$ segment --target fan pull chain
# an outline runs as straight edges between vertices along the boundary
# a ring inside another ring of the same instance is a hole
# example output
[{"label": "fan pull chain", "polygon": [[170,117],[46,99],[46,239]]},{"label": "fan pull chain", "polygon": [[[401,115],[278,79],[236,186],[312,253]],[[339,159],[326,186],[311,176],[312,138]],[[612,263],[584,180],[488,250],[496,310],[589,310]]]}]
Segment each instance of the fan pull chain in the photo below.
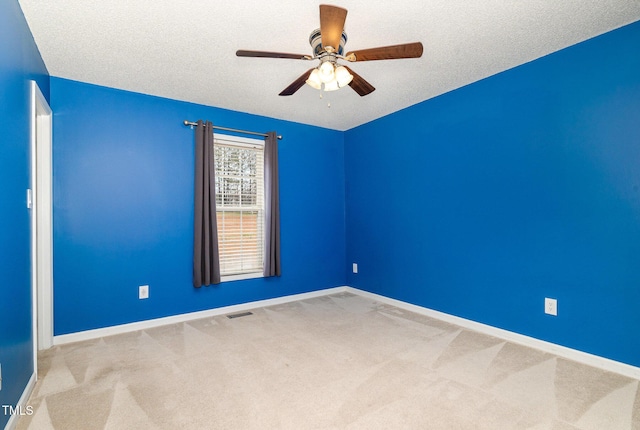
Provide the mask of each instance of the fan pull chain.
[{"label": "fan pull chain", "polygon": [[[331,102],[329,101],[327,101],[327,108],[330,109],[331,107]],[[322,99],[325,97],[322,95],[322,91],[320,91],[320,99]]]},{"label": "fan pull chain", "polygon": [[[320,99],[323,99],[323,95],[322,91],[320,91],[319,96]],[[330,101],[328,101],[327,104],[327,108],[330,108],[331,106]]]}]

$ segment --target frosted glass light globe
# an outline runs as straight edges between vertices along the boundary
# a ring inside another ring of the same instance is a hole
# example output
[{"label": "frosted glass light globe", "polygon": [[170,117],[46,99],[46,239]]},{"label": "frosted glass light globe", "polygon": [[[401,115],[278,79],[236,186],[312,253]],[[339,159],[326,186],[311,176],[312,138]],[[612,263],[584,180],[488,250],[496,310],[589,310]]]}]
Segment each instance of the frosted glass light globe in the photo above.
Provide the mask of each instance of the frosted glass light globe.
[{"label": "frosted glass light globe", "polygon": [[329,62],[323,62],[319,68],[319,72],[320,80],[325,84],[333,80],[335,76],[335,73],[333,64]]},{"label": "frosted glass light globe", "polygon": [[324,91],[334,91],[339,89],[340,87],[337,80],[334,79],[334,80],[324,84]]},{"label": "frosted glass light globe", "polygon": [[318,90],[320,90],[322,85],[322,83],[318,69],[314,69],[310,74],[309,77],[305,82],[312,87]]},{"label": "frosted glass light globe", "polygon": [[337,83],[340,88],[345,86],[347,85],[352,81],[353,77],[349,72],[344,66],[338,66],[335,70],[335,75]]}]

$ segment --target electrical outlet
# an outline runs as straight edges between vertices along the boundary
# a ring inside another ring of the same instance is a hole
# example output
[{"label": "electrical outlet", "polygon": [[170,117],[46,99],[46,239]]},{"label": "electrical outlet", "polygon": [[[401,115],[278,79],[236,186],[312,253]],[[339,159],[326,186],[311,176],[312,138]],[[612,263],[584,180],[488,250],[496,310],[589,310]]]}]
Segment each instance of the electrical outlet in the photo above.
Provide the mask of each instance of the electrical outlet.
[{"label": "electrical outlet", "polygon": [[359,273],[358,272],[358,265],[357,263],[353,263],[352,266],[352,272],[355,274]]},{"label": "electrical outlet", "polygon": [[143,286],[139,286],[139,299],[145,299],[149,298],[149,286],[147,285],[141,285]]},{"label": "electrical outlet", "polygon": [[547,298],[545,298],[545,314],[554,315],[552,316],[557,316],[557,299]]}]

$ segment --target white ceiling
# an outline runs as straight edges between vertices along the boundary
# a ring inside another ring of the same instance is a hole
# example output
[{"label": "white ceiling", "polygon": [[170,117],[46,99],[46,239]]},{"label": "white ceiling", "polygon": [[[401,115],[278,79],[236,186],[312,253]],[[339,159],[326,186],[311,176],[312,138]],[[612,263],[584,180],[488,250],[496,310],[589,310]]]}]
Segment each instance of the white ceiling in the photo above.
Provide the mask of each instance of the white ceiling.
[{"label": "white ceiling", "polygon": [[345,130],[553,52],[640,19],[640,0],[341,0],[331,3],[348,9],[345,30],[349,36],[345,51],[419,41],[425,46],[422,58],[351,63],[351,68],[377,88],[372,94],[362,98],[349,88],[322,94],[306,85],[291,97],[281,97],[277,94],[317,62],[284,59],[238,58],[235,53],[237,49],[259,50],[311,54],[308,38],[311,31],[319,27],[319,2],[294,0],[252,1],[166,0],[19,0],[49,73],[53,76],[116,88],[341,130]]}]

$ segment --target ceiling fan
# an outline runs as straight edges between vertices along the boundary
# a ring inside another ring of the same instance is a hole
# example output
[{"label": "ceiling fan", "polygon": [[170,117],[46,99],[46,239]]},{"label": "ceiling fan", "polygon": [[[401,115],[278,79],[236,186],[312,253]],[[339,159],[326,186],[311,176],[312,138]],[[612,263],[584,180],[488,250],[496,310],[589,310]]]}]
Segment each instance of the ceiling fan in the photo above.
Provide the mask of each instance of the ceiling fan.
[{"label": "ceiling fan", "polygon": [[313,31],[308,39],[313,51],[313,55],[296,54],[262,51],[239,50],[235,53],[239,57],[254,57],[311,60],[319,60],[321,65],[308,70],[281,92],[279,96],[288,96],[293,94],[297,91],[306,83],[318,90],[333,91],[348,85],[362,97],[376,90],[372,85],[348,67],[338,63],[338,59],[350,62],[410,58],[420,58],[423,52],[423,45],[419,42],[366,49],[349,52],[343,55],[347,37],[344,28],[347,12],[345,8],[329,5],[320,5],[320,28]]}]

